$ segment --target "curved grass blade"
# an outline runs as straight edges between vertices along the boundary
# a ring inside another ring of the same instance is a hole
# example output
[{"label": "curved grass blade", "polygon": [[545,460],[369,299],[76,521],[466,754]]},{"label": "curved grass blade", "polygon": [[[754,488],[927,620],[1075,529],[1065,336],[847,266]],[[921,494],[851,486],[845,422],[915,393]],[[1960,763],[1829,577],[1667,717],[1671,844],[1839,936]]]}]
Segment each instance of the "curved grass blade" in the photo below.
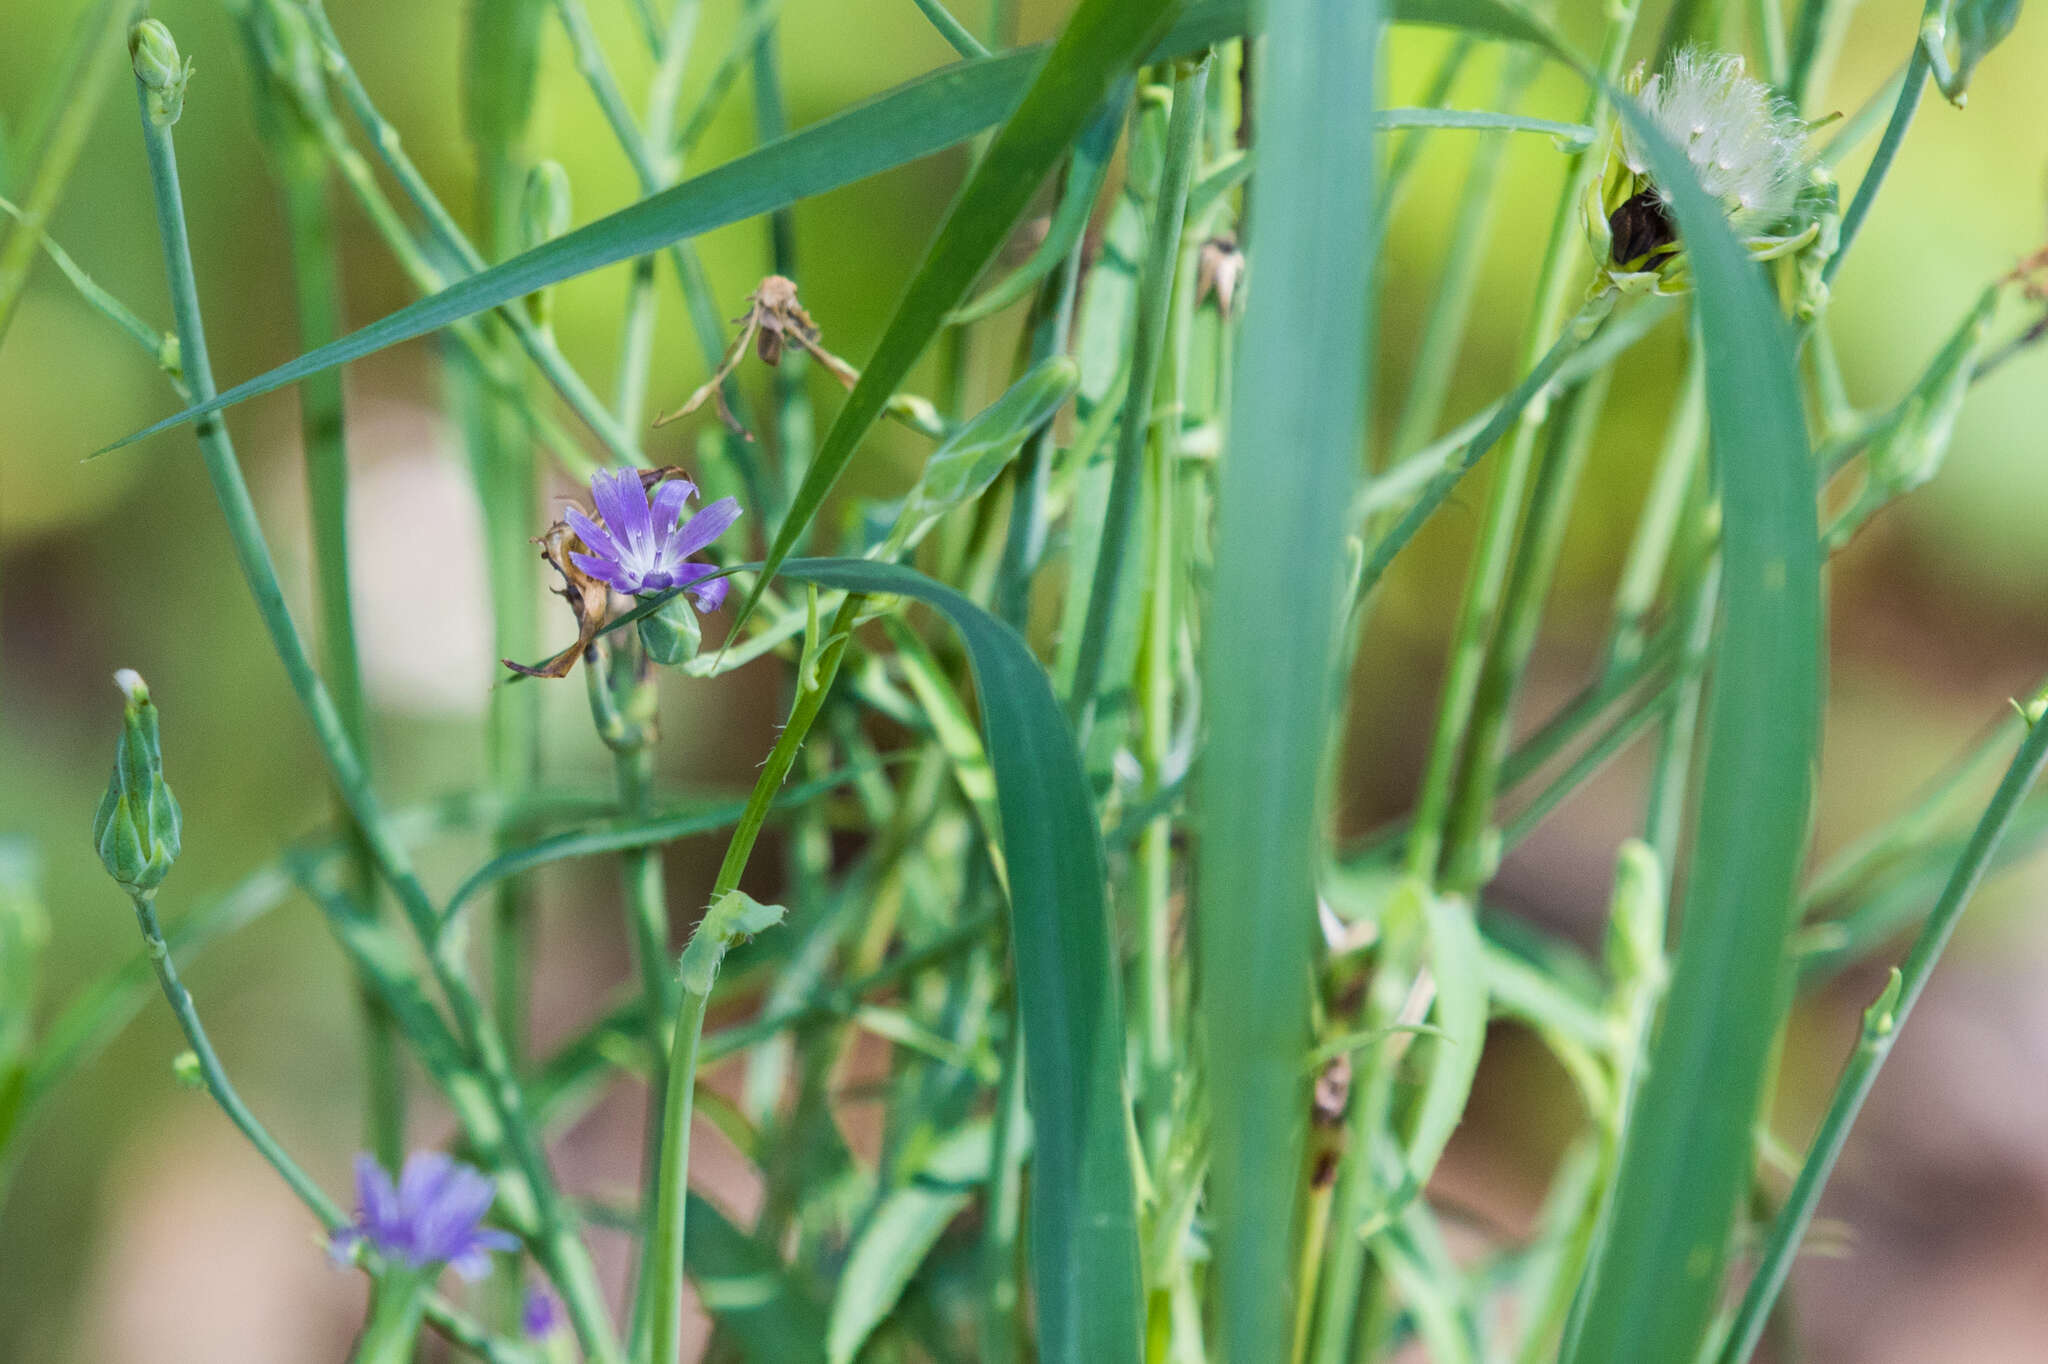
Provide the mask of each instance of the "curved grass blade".
[{"label": "curved grass blade", "polygon": [[[444,923],[452,921],[468,901],[488,887],[536,868],[568,859],[656,846],[686,837],[715,831],[737,822],[747,806],[745,798],[668,812],[652,819],[633,821],[607,821],[594,827],[563,831],[496,856],[468,876],[450,897],[443,913]],[[785,810],[808,802],[864,774],[857,768],[847,768],[785,790],[777,798],[774,809]]]},{"label": "curved grass blade", "polygon": [[1128,1104],[1123,1067],[1124,1032],[1117,962],[1106,901],[1104,861],[1096,818],[1070,727],[1042,668],[1018,634],[955,591],[904,566],[859,560],[805,559],[785,562],[783,575],[852,592],[909,596],[941,611],[961,635],[974,675],[988,759],[994,771],[1010,894],[1017,994],[1026,1045],[1027,1090],[1035,1137],[1029,1240],[1038,1315],[1039,1357],[1049,1364],[1136,1364],[1143,1318],[1133,1167],[1127,1138]]},{"label": "curved grass blade", "polygon": [[763,574],[735,617],[734,632],[743,627],[763,588],[800,539],[894,392],[1000,249],[1052,168],[1068,151],[1114,88],[1162,35],[1179,0],[1083,0],[1040,68],[1016,110],[996,136],[956,198],[867,365],[824,438],[765,557]]},{"label": "curved grass blade", "polygon": [[[1036,47],[945,67],[453,284],[331,343],[105,446],[96,455],[125,447],[143,438],[498,307],[571,278],[664,248],[678,241],[778,209],[911,162],[967,140],[1015,110],[1044,53]],[[1558,51],[1540,28],[1508,8],[1481,0],[1397,0],[1394,17],[1405,22],[1464,28],[1502,39],[1535,42]],[[1182,55],[1245,32],[1245,0],[1204,0],[1191,5],[1149,53],[1155,61]]]},{"label": "curved grass blade", "polygon": [[1332,174],[1332,167],[1372,165],[1378,5],[1367,0],[1271,0],[1257,114],[1259,171],[1251,190],[1253,292],[1245,322],[1229,442],[1219,475],[1217,546],[1201,680],[1209,737],[1197,784],[1199,997],[1209,1093],[1227,1097],[1213,1107],[1210,1202],[1219,1359],[1287,1360],[1294,1327],[1299,1185],[1303,1179],[1317,870],[1322,839],[1319,794],[1337,697],[1340,583],[1349,508],[1363,462],[1372,308],[1373,176]]},{"label": "curved grass blade", "polygon": [[828,1327],[827,1354],[828,1364],[853,1364],[871,1334],[895,1309],[906,1287],[949,1223],[968,1205],[974,1186],[984,1181],[989,1173],[992,1132],[986,1119],[962,1128],[939,1141],[916,1178],[885,1196],[854,1240],[834,1296]]},{"label": "curved grass blade", "polygon": [[1130,83],[1126,81],[1096,113],[1075,144],[1059,203],[1049,222],[1046,235],[1023,265],[955,312],[947,319],[956,326],[992,315],[1023,299],[1033,286],[1059,266],[1085,231],[1105,180],[1130,100]]},{"label": "curved grass blade", "polygon": [[1723,623],[1715,654],[1703,783],[1672,982],[1645,1081],[1629,1116],[1610,1218],[1592,1272],[1587,1308],[1567,1359],[1582,1364],[1625,1358],[1691,1359],[1715,1306],[1735,1207],[1750,1178],[1751,1136],[1770,1050],[1791,987],[1788,948],[1798,870],[1809,830],[1819,718],[1822,631],[1815,477],[1788,331],[1765,281],[1735,240],[1715,203],[1699,188],[1687,161],[1625,97],[1615,101],[1645,147],[1654,180],[1665,189],[1695,274],[1716,482],[1723,504]]}]

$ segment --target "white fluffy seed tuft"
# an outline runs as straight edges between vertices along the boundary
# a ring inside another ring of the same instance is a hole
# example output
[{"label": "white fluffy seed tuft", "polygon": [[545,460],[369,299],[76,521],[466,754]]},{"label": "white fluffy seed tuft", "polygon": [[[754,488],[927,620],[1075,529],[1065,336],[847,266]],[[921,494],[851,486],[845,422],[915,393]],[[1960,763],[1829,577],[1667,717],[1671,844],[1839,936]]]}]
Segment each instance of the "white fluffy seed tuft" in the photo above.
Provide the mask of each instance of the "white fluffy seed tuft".
[{"label": "white fluffy seed tuft", "polygon": [[[1685,153],[1704,190],[1721,202],[1737,230],[1759,229],[1785,217],[1793,210],[1806,176],[1806,132],[1794,109],[1763,82],[1748,75],[1741,56],[1686,48],[1675,56],[1668,70],[1650,78],[1639,95],[1640,102],[1660,131]],[[1649,164],[1635,135],[1624,127],[1623,158],[1630,170],[1647,177]]]}]

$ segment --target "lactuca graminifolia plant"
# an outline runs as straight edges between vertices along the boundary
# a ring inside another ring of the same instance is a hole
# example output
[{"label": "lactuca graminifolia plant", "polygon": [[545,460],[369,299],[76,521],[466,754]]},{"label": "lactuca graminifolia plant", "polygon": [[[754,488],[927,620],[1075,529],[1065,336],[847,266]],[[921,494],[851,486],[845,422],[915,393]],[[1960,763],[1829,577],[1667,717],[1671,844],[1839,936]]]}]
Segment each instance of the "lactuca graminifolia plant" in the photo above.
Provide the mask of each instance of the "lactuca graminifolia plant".
[{"label": "lactuca graminifolia plant", "polygon": [[[1976,751],[2019,755],[1967,839],[1934,807],[1906,811],[1793,887],[1768,878],[1803,858],[1821,557],[1938,472],[1972,388],[2048,331],[2043,261],[2023,243],[1906,391],[1869,413],[1849,403],[1829,317],[1831,293],[1930,79],[1953,97],[2013,24],[2012,0],[1930,3],[1895,98],[1833,125],[1823,117],[1842,0],[1748,7],[1691,6],[1653,47],[1632,3],[1602,8],[1595,55],[1573,53],[1532,11],[1478,0],[1382,7],[1332,0],[1239,4],[1077,0],[1052,47],[1019,50],[1009,0],[963,17],[918,0],[959,61],[792,133],[777,5],[746,0],[717,52],[693,0],[636,5],[639,53],[609,51],[584,0],[488,0],[471,8],[459,85],[477,189],[460,213],[411,156],[318,0],[230,0],[288,230],[303,356],[217,397],[175,155],[180,111],[211,89],[160,23],[134,26],[128,47],[176,326],[151,325],[49,244],[79,293],[165,371],[196,434],[241,569],[335,786],[333,826],[258,868],[257,895],[195,896],[166,932],[157,904],[184,836],[149,688],[125,670],[115,770],[92,830],[186,1046],[173,1072],[208,1093],[372,1286],[356,1364],[414,1359],[426,1333],[491,1364],[672,1364],[695,1283],[719,1359],[1359,1364],[1419,1350],[1441,1360],[1700,1359],[1745,1364],[1882,1053],[1993,855],[2048,836],[2032,786],[2048,738],[2028,712]],[[493,634],[513,674],[473,679],[490,706],[483,786],[423,807],[385,805],[355,635],[346,511],[356,445],[336,364],[432,333],[484,522]],[[179,971],[210,940],[299,893],[315,904],[363,998],[364,1122],[351,1215],[240,1099]],[[1380,587],[1481,462],[1491,474],[1460,588],[1429,582],[1450,649],[1411,811],[1357,844],[1325,829],[1348,683],[1386,658]],[[1771,1055],[1792,973],[1809,988],[1907,929],[1930,867],[1949,887],[1869,1024],[1781,1214],[1755,1216],[1749,1122],[1769,1061],[1659,1088],[1658,1061],[1735,1034]],[[1483,1272],[1453,1256],[1435,1180],[1497,1023],[1529,1028],[1569,1075],[1580,1121],[1533,1238],[1489,1233]],[[860,368],[824,348],[831,247],[798,203],[993,130]],[[1665,424],[1593,677],[1560,711],[1531,717],[1523,686],[1612,406]],[[1617,753],[1645,736],[1653,749],[1640,816],[1615,844],[1602,955],[1490,912],[1512,851]],[[233,402],[290,381],[302,384],[319,661],[292,617],[232,441]],[[1463,420],[1449,406],[1510,145],[1562,172],[1547,234],[1504,241],[1531,293],[1510,383]],[[1369,383],[1392,208],[1436,148],[1479,137],[1404,383]],[[615,862],[616,893],[566,896],[591,925],[616,900],[632,976],[559,1044],[533,1025],[534,915],[577,859]],[[0,876],[0,1139],[83,1054],[141,1002],[117,972],[31,1040]],[[783,709],[745,792],[683,791],[662,734],[663,705],[740,669]],[[534,110],[557,36],[639,186],[625,207],[576,205]],[[553,1152],[602,1094],[643,1091],[638,1188],[622,1200],[564,1186]],[[554,325],[551,290],[615,263],[630,271],[605,398]],[[336,227],[358,213],[419,300],[344,336]],[[539,683],[581,670],[613,789],[599,797],[564,778]],[[738,313],[694,238],[758,221],[764,274]],[[691,1161],[696,1117],[715,1122],[762,1191],[750,1224]],[[1673,400],[1622,366],[1678,312],[1687,355]],[[688,176],[707,130],[744,97],[759,144]],[[1544,55],[1586,79],[1571,121],[1529,116]],[[450,890],[430,886],[416,854],[447,839],[488,851]],[[687,476],[646,423],[673,385],[694,447]],[[668,844],[706,833],[727,841],[708,882],[679,880]],[[544,585],[568,601],[576,639],[548,658],[535,628]],[[1458,30],[1425,82],[1399,27]],[[1484,109],[1447,106],[1497,46],[1508,50]],[[447,1113],[445,1150],[411,1146],[422,1089]],[[676,287],[693,351],[680,363],[657,344]],[[1366,77],[1386,67],[1425,98],[1397,112]],[[875,423],[923,466],[891,486]],[[1766,1247],[1742,1294],[1720,1265],[1748,1243]],[[589,492],[530,548],[557,485]],[[627,1247],[609,1278],[592,1252],[597,1221]],[[1844,209],[1832,177],[1879,137]],[[1736,1171],[1728,1198],[1688,1183],[1707,1168]],[[849,1093],[844,1077],[881,1054],[876,1083]],[[847,1139],[858,1100],[879,1140]]]}]

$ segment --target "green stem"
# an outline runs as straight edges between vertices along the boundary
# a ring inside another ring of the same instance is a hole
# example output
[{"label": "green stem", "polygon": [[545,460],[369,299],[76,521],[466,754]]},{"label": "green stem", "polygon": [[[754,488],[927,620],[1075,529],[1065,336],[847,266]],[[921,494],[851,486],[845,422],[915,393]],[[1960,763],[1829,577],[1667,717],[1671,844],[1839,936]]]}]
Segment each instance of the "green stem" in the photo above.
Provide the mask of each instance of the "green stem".
[{"label": "green stem", "polygon": [[[316,573],[319,633],[336,706],[357,753],[369,756],[368,719],[352,600],[349,544],[347,441],[340,371],[332,370],[309,378],[300,389],[301,422]],[[280,138],[280,161],[302,349],[311,350],[340,335],[338,258],[325,173],[316,148],[296,135]],[[397,1168],[404,1154],[406,1100],[393,1019],[365,992],[362,999],[366,1039],[369,1146],[387,1168]],[[376,917],[375,861],[359,826],[351,825],[350,890],[365,917]]]},{"label": "green stem", "polygon": [[[1822,283],[1831,283],[1856,238],[1891,167],[1921,101],[1932,68],[1920,31],[1916,31],[1914,44],[1898,97],[1877,149],[1851,203],[1841,219],[1838,248],[1823,268]],[[1940,14],[1944,0],[1926,0],[1922,18],[1923,25]]]},{"label": "green stem", "polygon": [[200,1074],[210,1095],[238,1130],[330,1232],[346,1226],[349,1220],[292,1158],[246,1106],[226,1074],[172,958],[153,907],[153,891],[130,896],[143,938],[145,951],[173,1013],[199,1065]]},{"label": "green stem", "polygon": [[1976,826],[1935,907],[1879,1000],[1867,1011],[1858,1045],[1843,1071],[1804,1164],[1772,1228],[1765,1250],[1731,1327],[1721,1364],[1743,1364],[1754,1350],[1850,1130],[1902,1026],[1926,986],[1967,905],[1981,881],[2023,798],[2048,764],[2048,723],[2034,723]]},{"label": "green stem", "polygon": [[1705,447],[1704,360],[1695,351],[1690,363],[1616,588],[1606,666],[1610,670],[1636,661],[1644,647],[1646,622],[1668,568],[1682,513]]},{"label": "green stem", "polygon": [[424,1284],[416,1273],[394,1274],[377,1285],[372,1294],[370,1315],[355,1350],[352,1364],[412,1364],[424,1308]]},{"label": "green stem", "polygon": [[[1445,254],[1445,269],[1429,305],[1408,385],[1388,448],[1388,462],[1398,462],[1422,447],[1435,431],[1443,411],[1476,294],[1503,161],[1510,140],[1507,133],[1481,135],[1464,183]],[[1492,107],[1512,112],[1533,79],[1538,59],[1534,50],[1512,52],[1505,64]],[[1412,129],[1397,156],[1398,161],[1429,129]],[[1460,45],[1472,41],[1461,36]]]},{"label": "green stem", "polygon": [[[195,435],[241,571],[288,678],[305,711],[337,787],[424,947],[518,1157],[542,1216],[546,1239],[539,1249],[578,1326],[586,1348],[602,1364],[617,1361],[593,1268],[554,1190],[545,1159],[526,1122],[519,1090],[500,1038],[460,970],[439,941],[439,918],[402,845],[393,837],[338,709],[318,674],[286,604],[263,532],[224,422],[214,413],[195,424]],[[147,91],[138,79],[137,88],[167,276],[186,375],[195,397],[204,402],[216,393],[207,352],[170,128],[150,119]]]},{"label": "green stem", "polygon": [[[144,942],[145,954],[198,1065],[203,1083],[216,1104],[329,1233],[348,1227],[349,1219],[249,1110],[226,1073],[198,1015],[194,1001],[182,981],[154,909],[154,893],[130,894]],[[421,1308],[449,1338],[475,1353],[497,1360],[500,1351],[489,1343],[481,1327],[437,1298],[417,1301],[415,1308],[415,1330]],[[404,1277],[366,1258],[363,1266],[379,1283]],[[416,1284],[411,1291],[414,1299],[422,1299]]]},{"label": "green stem", "polygon": [[1021,1334],[1019,1316],[1022,1294],[1019,1260],[1023,1208],[1022,1193],[1027,1113],[1022,1029],[1015,1027],[998,1086],[988,1192],[980,1257],[984,1293],[978,1333],[981,1364],[1013,1364],[1020,1358]]},{"label": "green stem", "polygon": [[[1454,632],[1440,708],[1409,846],[1409,872],[1434,881],[1447,816],[1486,650],[1500,604],[1511,546],[1545,405],[1539,399],[1522,413],[1508,449],[1497,467]],[[1590,147],[1574,154],[1553,219],[1517,368],[1525,372],[1534,369],[1559,333],[1564,305],[1577,257],[1577,226],[1583,192],[1600,166],[1599,153]],[[1625,3],[1609,9],[1598,72],[1609,82],[1620,68],[1636,18],[1637,4]],[[1604,98],[1601,87],[1589,93],[1582,122],[1595,124]]]},{"label": "green stem", "polygon": [[[676,177],[676,161],[669,147],[654,145],[637,124],[595,34],[582,0],[556,0],[556,9],[571,46],[575,61],[633,170],[641,193],[646,196],[671,186]],[[726,347],[723,323],[707,276],[692,243],[678,240],[667,249],[682,286],[691,323],[706,365],[717,366]],[[729,378],[725,382],[727,404],[743,424],[747,422],[746,410]]]},{"label": "green stem", "polygon": [[[651,1350],[645,1364],[677,1358],[685,1260],[685,1217],[689,1156],[689,1129],[698,1056],[709,987],[700,992],[685,986],[681,994],[669,1061],[657,1182],[657,1211],[648,1280],[652,1296]],[[815,664],[815,683],[802,683],[790,715],[761,772],[747,806],[731,838],[708,900],[714,906],[736,889],[775,799],[835,680],[865,597],[856,593],[845,598],[827,631]]]},{"label": "green stem", "polygon": [[959,56],[970,60],[990,56],[989,49],[949,12],[940,0],[913,0],[918,8]]},{"label": "green stem", "polygon": [[1456,893],[1471,894],[1491,878],[1499,859],[1498,835],[1492,824],[1494,803],[1510,738],[1513,707],[1534,646],[1564,540],[1573,501],[1606,396],[1611,370],[1600,370],[1567,394],[1551,427],[1526,512],[1494,638],[1482,665],[1462,773],[1452,801],[1447,838],[1445,885]]},{"label": "green stem", "polygon": [[[656,1231],[656,1190],[660,1159],[670,1023],[677,1011],[679,988],[669,944],[669,928],[665,880],[659,846],[630,849],[621,855],[621,874],[630,932],[646,1006],[644,1023],[649,1062],[647,1126],[642,1157],[642,1238],[653,1238]],[[653,778],[652,747],[643,743],[618,750],[614,755],[623,816],[633,819],[646,817]],[[650,1285],[652,1281],[645,1249],[655,1243],[652,1239],[642,1239],[643,1254],[633,1298],[630,1333],[636,1352],[651,1326]]]},{"label": "green stem", "polygon": [[[453,219],[405,151],[397,128],[383,117],[343,51],[324,10],[323,0],[303,0],[330,74],[340,83],[345,100],[401,189],[426,220],[431,236],[471,274],[484,269],[484,259]],[[522,299],[497,309],[531,360],[618,461],[638,465],[646,462],[633,435],[623,429],[561,353],[552,336],[534,322]]]},{"label": "green stem", "polygon": [[135,0],[101,0],[97,8],[81,20],[46,107],[54,112],[36,158],[34,176],[22,198],[18,223],[0,245],[0,340],[4,340],[25,289],[44,227],[57,208],[100,109],[109,78],[114,74],[128,24],[142,6]]},{"label": "green stem", "polygon": [[1101,541],[1094,569],[1068,703],[1084,751],[1137,506],[1146,443],[1152,427],[1153,397],[1163,351],[1189,189],[1199,151],[1204,95],[1213,59],[1206,56],[1175,81],[1162,170],[1145,257],[1138,277],[1136,315],[1131,344],[1131,376],[1126,395],[1105,509]]}]

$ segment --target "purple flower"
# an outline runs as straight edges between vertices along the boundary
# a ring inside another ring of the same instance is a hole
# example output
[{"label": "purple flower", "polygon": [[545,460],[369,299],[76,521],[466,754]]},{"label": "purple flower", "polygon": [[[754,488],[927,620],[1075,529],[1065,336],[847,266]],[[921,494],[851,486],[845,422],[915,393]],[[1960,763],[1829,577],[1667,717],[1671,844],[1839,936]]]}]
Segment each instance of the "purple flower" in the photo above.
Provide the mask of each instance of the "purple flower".
[{"label": "purple flower", "polygon": [[560,1325],[560,1315],[554,1298],[545,1290],[535,1286],[529,1286],[524,1293],[521,1312],[521,1328],[526,1338],[533,1341],[542,1341],[553,1335]]},{"label": "purple flower", "polygon": [[358,1155],[355,1164],[358,1204],[353,1225],[334,1234],[329,1245],[337,1258],[344,1258],[358,1241],[365,1241],[382,1256],[420,1271],[446,1263],[465,1279],[477,1280],[488,1272],[488,1252],[517,1250],[518,1241],[504,1232],[479,1226],[496,1195],[492,1178],[439,1152],[415,1152],[408,1157],[397,1185],[370,1154]]},{"label": "purple flower", "polygon": [[[650,501],[637,470],[629,468],[594,472],[590,484],[593,501],[604,524],[599,525],[573,506],[565,510],[565,521],[591,552],[569,554],[574,565],[626,595],[661,592],[687,586],[716,572],[715,565],[689,561],[689,556],[707,547],[737,520],[741,511],[735,498],[721,498],[682,522],[688,500],[698,491],[688,479],[673,478],[656,485]],[[718,577],[691,592],[701,610],[716,610],[727,593],[727,580]]]}]

